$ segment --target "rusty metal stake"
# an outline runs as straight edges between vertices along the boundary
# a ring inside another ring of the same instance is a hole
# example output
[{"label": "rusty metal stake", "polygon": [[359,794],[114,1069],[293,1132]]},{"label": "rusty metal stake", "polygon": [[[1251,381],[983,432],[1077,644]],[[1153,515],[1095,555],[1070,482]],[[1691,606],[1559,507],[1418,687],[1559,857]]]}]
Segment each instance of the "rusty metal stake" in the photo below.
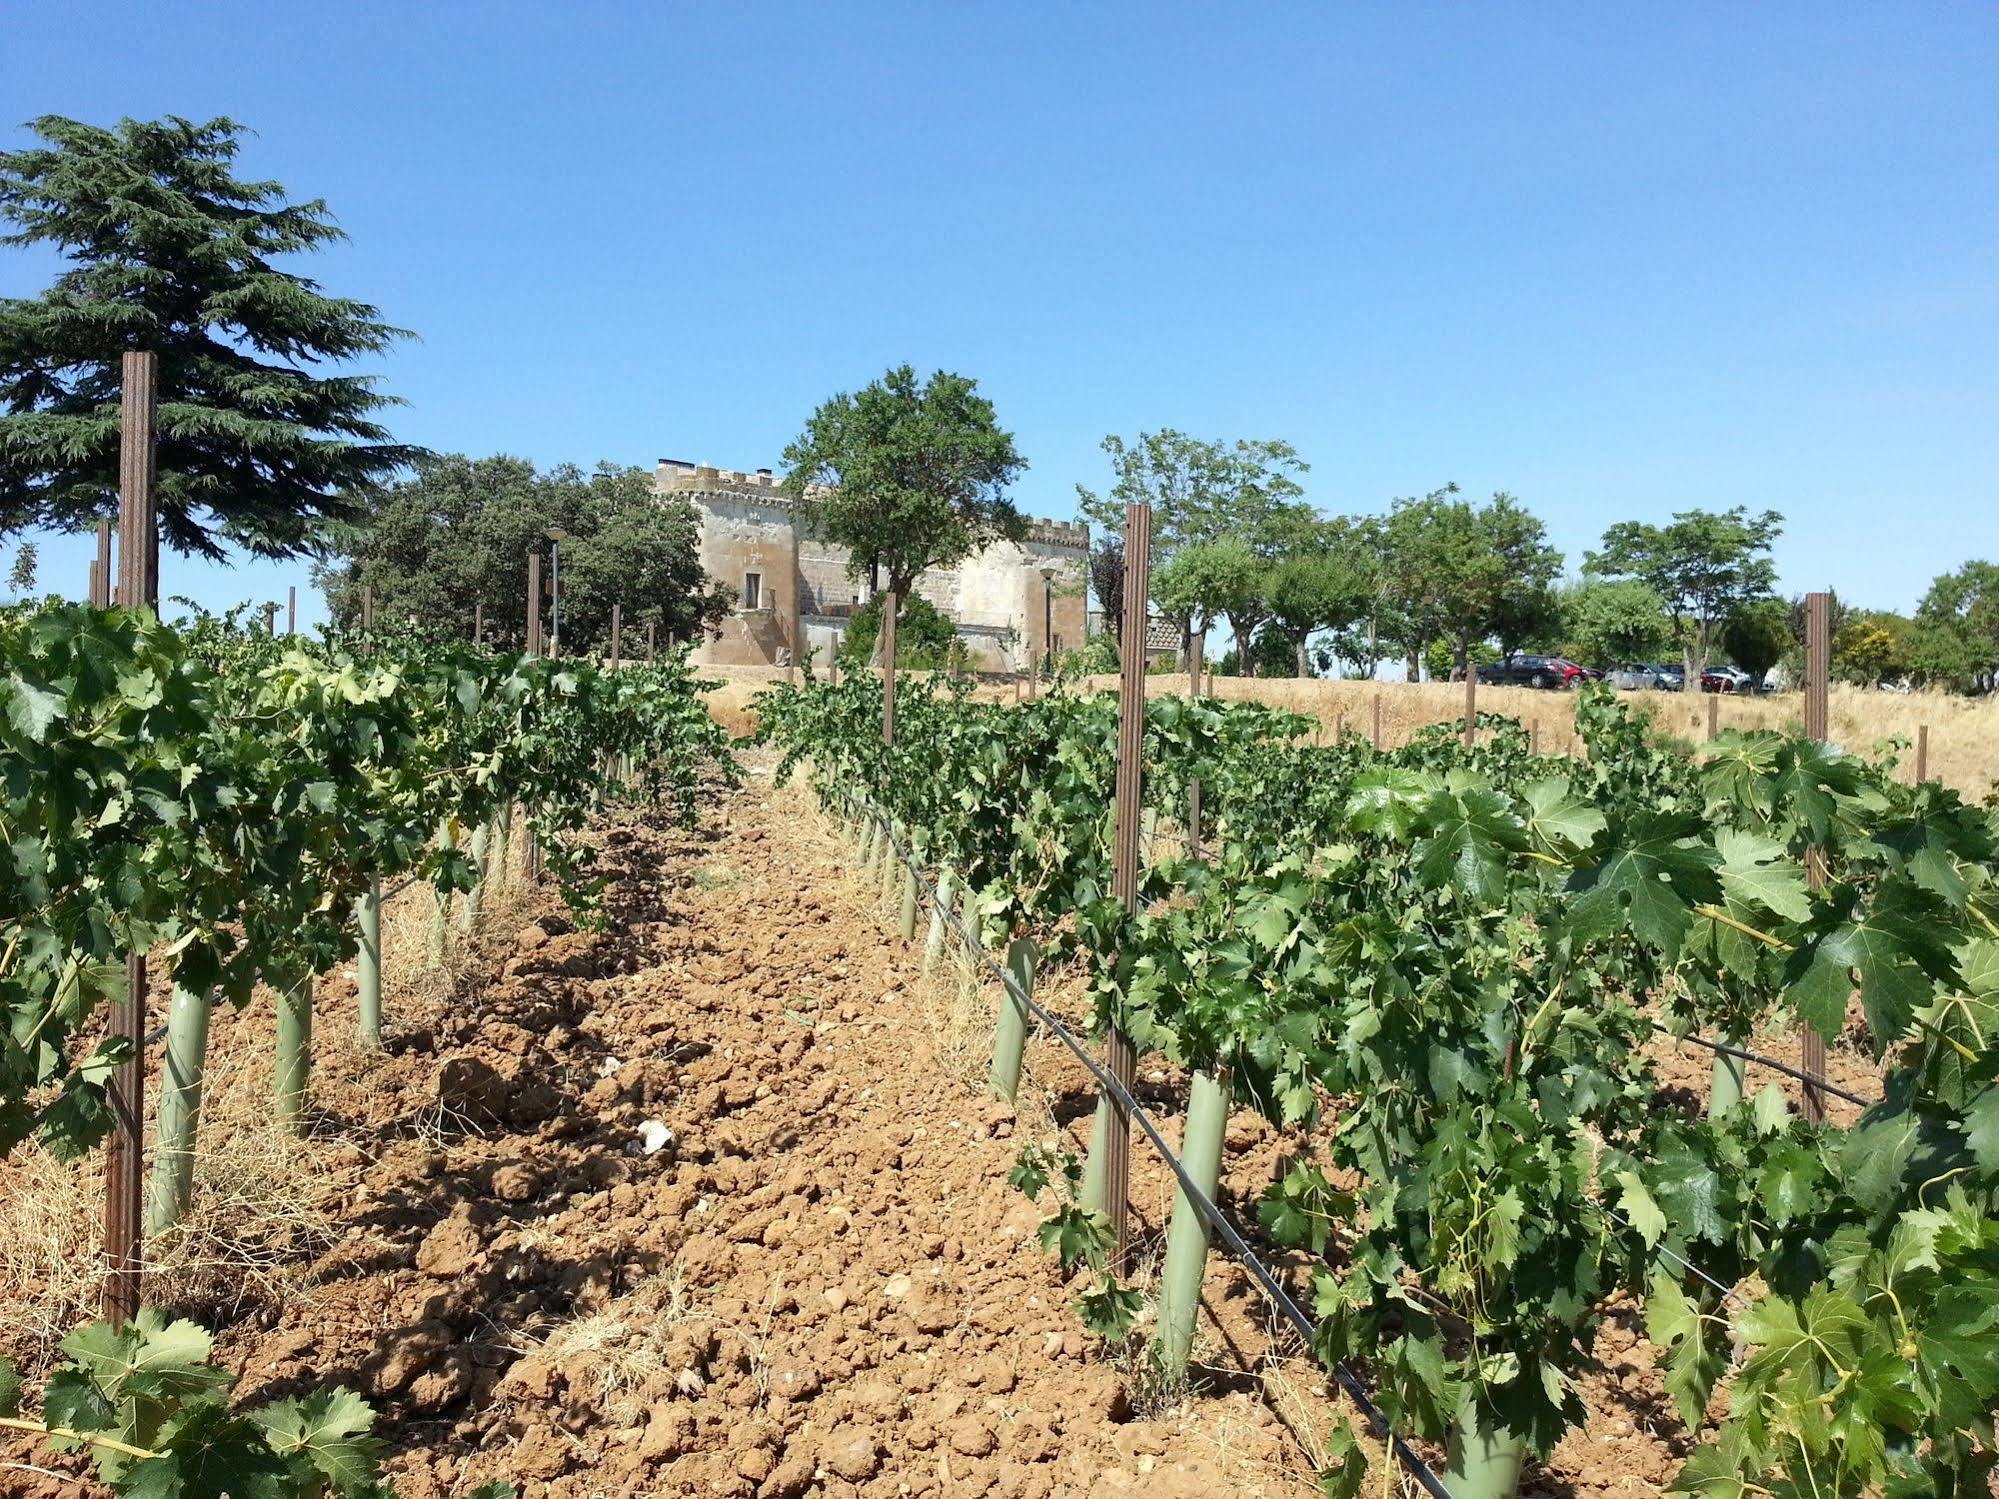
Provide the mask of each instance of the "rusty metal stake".
[{"label": "rusty metal stake", "polygon": [[889,589],[884,596],[884,607],[881,620],[880,652],[883,663],[882,740],[885,745],[894,745],[895,676],[896,672],[896,620],[899,609],[899,600],[895,589]]},{"label": "rusty metal stake", "polygon": [[95,590],[91,601],[103,609],[112,605],[114,571],[113,567],[112,524],[109,520],[100,520],[97,524],[97,559],[95,565]]},{"label": "rusty metal stake", "polygon": [[[1123,639],[1139,643],[1139,649],[1125,651],[1122,655],[1114,811],[1113,895],[1131,912],[1137,907],[1140,855],[1146,679],[1143,647],[1149,591],[1150,507],[1140,502],[1126,506]],[[1102,1209],[1109,1214],[1113,1230],[1112,1272],[1122,1274],[1127,1268],[1129,1253],[1130,1114],[1120,1098],[1106,1094],[1099,1101],[1102,1166],[1095,1174]],[[1120,1027],[1111,1026],[1105,1041],[1106,1070],[1127,1093],[1135,1081],[1136,1048]]]},{"label": "rusty metal stake", "polygon": [[613,603],[611,610],[610,641],[610,667],[614,672],[619,668],[621,660],[621,646],[622,614],[621,605]]},{"label": "rusty metal stake", "polygon": [[1719,729],[1719,713],[1720,695],[1716,693],[1708,695],[1706,737],[1710,741],[1717,737]]},{"label": "rusty metal stake", "polygon": [[295,635],[297,631],[297,590],[296,585],[289,585],[288,589],[287,610],[287,635]]},{"label": "rusty metal stake", "polygon": [[[1816,591],[1806,598],[1804,731],[1807,739],[1824,742],[1829,736],[1830,623],[1830,594]],[[1810,1075],[1823,1076],[1826,1068],[1826,1039],[1808,1024],[1802,1034],[1801,1068]],[[1824,1121],[1827,1100],[1822,1089],[1811,1083],[1805,1083],[1803,1115],[1813,1124]],[[1823,889],[1827,876],[1824,851],[1816,847],[1806,850],[1807,883],[1814,889]]]},{"label": "rusty metal stake", "polygon": [[[116,1325],[138,1315],[143,1257],[144,1032],[148,975],[146,953],[135,949],[126,955],[126,994],[111,1007],[107,1039],[126,1044],[126,1056],[111,1076],[106,1100],[114,1122],[107,1141],[104,1252],[108,1272],[102,1295],[102,1315]],[[127,608],[156,608],[158,595],[155,493],[156,357],[142,352],[123,356],[120,443],[120,596]]]},{"label": "rusty metal stake", "polygon": [[1918,725],[1915,756],[1915,778],[1917,785],[1928,781],[1929,737],[1929,726],[1925,724]]},{"label": "rusty metal stake", "polygon": [[1378,752],[1384,748],[1383,731],[1383,706],[1382,693],[1378,690],[1373,694],[1372,711],[1371,740],[1373,749]]},{"label": "rusty metal stake", "polygon": [[1476,667],[1467,656],[1465,683],[1465,706],[1463,736],[1463,746],[1468,750],[1474,746],[1476,734],[1476,696],[1478,675]]}]

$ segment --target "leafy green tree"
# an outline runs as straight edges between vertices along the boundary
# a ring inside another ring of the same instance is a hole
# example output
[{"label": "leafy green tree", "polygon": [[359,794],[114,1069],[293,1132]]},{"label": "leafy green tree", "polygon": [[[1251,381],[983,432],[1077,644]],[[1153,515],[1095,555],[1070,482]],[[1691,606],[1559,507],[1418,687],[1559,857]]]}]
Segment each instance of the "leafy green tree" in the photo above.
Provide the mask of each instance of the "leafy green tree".
[{"label": "leafy green tree", "polygon": [[1733,662],[1760,679],[1767,676],[1792,650],[1793,638],[1786,606],[1777,598],[1752,601],[1733,612],[1723,626],[1719,642]]},{"label": "leafy green tree", "polygon": [[374,415],[393,402],[367,377],[320,370],[384,350],[405,335],[366,303],[328,296],[310,279],[278,268],[278,259],[343,239],[322,201],[291,202],[278,182],[240,180],[232,172],[243,128],[229,119],[122,121],[112,130],[46,115],[31,125],[47,146],[0,154],[0,213],[20,227],[4,243],[54,247],[71,266],[37,299],[0,299],[0,534],[36,525],[71,530],[116,511],[122,354],[150,350],[158,355],[158,504],[162,538],[177,551],[219,558],[230,543],[267,558],[320,554],[329,526],[363,519],[383,482],[415,459],[418,450],[392,442]]},{"label": "leafy green tree", "polygon": [[16,597],[25,597],[34,591],[38,575],[39,548],[33,541],[25,541],[18,546],[8,574],[8,587]]},{"label": "leafy green tree", "polygon": [[1857,610],[1852,612],[1832,641],[1832,672],[1838,680],[1860,686],[1872,686],[1906,677],[1913,669],[1917,630],[1912,620],[1892,611]]},{"label": "leafy green tree", "polygon": [[794,498],[803,530],[849,549],[851,576],[908,597],[924,570],[956,564],[997,540],[1021,540],[1028,525],[1004,491],[1025,466],[1011,435],[999,427],[994,408],[969,378],[940,370],[919,385],[913,367],[904,363],[856,393],[839,393],[820,406],[785,451],[785,488]]},{"label": "leafy green tree", "polygon": [[1654,658],[1669,649],[1673,638],[1662,600],[1649,584],[1636,580],[1610,582],[1586,579],[1564,586],[1558,595],[1563,655],[1585,664],[1599,667]]},{"label": "leafy green tree", "polygon": [[1152,591],[1164,614],[1185,626],[1187,621],[1199,621],[1203,631],[1219,619],[1228,621],[1236,641],[1234,655],[1239,662],[1249,660],[1249,641],[1257,626],[1268,616],[1265,591],[1269,576],[1269,566],[1248,541],[1234,537],[1185,543],[1153,573]]},{"label": "leafy green tree", "polygon": [[1218,673],[1224,676],[1250,676],[1267,679],[1286,679],[1309,675],[1309,671],[1301,669],[1292,642],[1271,621],[1267,621],[1252,635],[1247,656],[1239,648],[1232,648],[1221,657],[1217,667]]},{"label": "leafy green tree", "polygon": [[1263,586],[1270,625],[1292,644],[1297,676],[1312,675],[1307,645],[1311,635],[1321,630],[1347,630],[1365,616],[1372,598],[1368,575],[1352,566],[1345,536],[1330,525],[1324,528],[1324,550],[1300,552],[1281,559],[1269,569]]},{"label": "leafy green tree", "polygon": [[1126,560],[1122,538],[1114,535],[1095,544],[1090,554],[1088,566],[1090,588],[1098,600],[1103,615],[1104,632],[1115,645],[1121,636]]},{"label": "leafy green tree", "polygon": [[[919,593],[900,598],[896,616],[898,666],[912,670],[941,669],[955,664],[962,653],[954,624]],[[839,658],[849,665],[862,665],[873,659],[885,595],[876,595],[852,615],[840,639]]]},{"label": "leafy green tree", "polygon": [[1721,627],[1739,609],[1770,594],[1776,578],[1769,548],[1781,533],[1783,517],[1771,509],[1754,516],[1743,506],[1717,513],[1696,509],[1676,513],[1671,523],[1663,527],[1637,522],[1618,523],[1604,533],[1602,551],[1585,554],[1587,575],[1636,578],[1649,584],[1664,602],[1685,666],[1685,691],[1699,692],[1702,672],[1712,656]]},{"label": "leafy green tree", "polygon": [[1928,669],[1940,679],[1953,679],[1979,690],[1990,690],[1999,671],[1999,565],[1975,559],[1934,580],[1919,604],[1916,618],[1926,631],[1922,653]]},{"label": "leafy green tree", "polygon": [[1408,622],[1403,642],[1414,680],[1416,664],[1433,641],[1442,640],[1451,646],[1453,671],[1461,677],[1472,658],[1472,646],[1508,625],[1522,595],[1546,589],[1561,571],[1562,555],[1546,541],[1545,526],[1508,494],[1498,493],[1483,507],[1459,498],[1454,483],[1422,497],[1397,499],[1385,526],[1391,598]]},{"label": "leafy green tree", "polygon": [[1497,647],[1499,659],[1506,660],[1531,647],[1553,648],[1563,624],[1562,601],[1553,581],[1522,587],[1509,597],[1501,598],[1491,617],[1489,634]]},{"label": "leafy green tree", "polygon": [[1322,673],[1331,672],[1345,662],[1360,679],[1371,679],[1393,644],[1409,633],[1407,621],[1393,598],[1394,574],[1386,559],[1386,521],[1376,516],[1341,516],[1328,522],[1332,553],[1349,573],[1363,601],[1359,612],[1348,621],[1328,626],[1324,633],[1329,637],[1314,649],[1315,664]]},{"label": "leafy green tree", "polygon": [[[628,655],[638,650],[648,623],[664,638],[685,638],[726,613],[730,601],[699,567],[695,513],[683,497],[659,494],[643,469],[602,464],[589,474],[570,464],[539,473],[529,460],[506,456],[477,459],[453,455],[420,459],[414,477],[387,490],[367,524],[343,529],[339,539],[341,559],[317,574],[336,621],[357,622],[364,585],[373,588],[378,620],[416,623],[461,636],[472,628],[474,604],[483,604],[487,640],[520,646],[526,639],[525,561],[531,551],[548,552],[547,530],[560,528],[561,644],[566,651],[607,644],[612,604],[622,606]],[[544,568],[544,587],[552,583],[552,569]]]},{"label": "leafy green tree", "polygon": [[1077,510],[1101,537],[1123,537],[1126,504],[1143,502],[1151,506],[1152,599],[1183,634],[1195,617],[1215,618],[1179,593],[1156,586],[1174,556],[1185,546],[1228,539],[1243,540],[1266,561],[1274,560],[1309,527],[1311,516],[1296,476],[1309,470],[1290,444],[1279,440],[1202,440],[1168,428],[1155,433],[1141,433],[1130,442],[1111,434],[1100,445],[1111,459],[1114,481],[1104,494],[1077,486]]}]

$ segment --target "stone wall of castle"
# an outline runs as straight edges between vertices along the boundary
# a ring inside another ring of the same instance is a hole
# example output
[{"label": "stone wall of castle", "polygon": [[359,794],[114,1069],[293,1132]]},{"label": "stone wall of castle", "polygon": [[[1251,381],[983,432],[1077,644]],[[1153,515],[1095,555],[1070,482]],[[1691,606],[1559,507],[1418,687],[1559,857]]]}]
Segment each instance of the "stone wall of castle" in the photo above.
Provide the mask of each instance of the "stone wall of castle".
[{"label": "stone wall of castle", "polygon": [[[866,600],[866,585],[849,576],[847,550],[799,533],[791,500],[768,470],[745,473],[662,459],[655,476],[656,490],[688,499],[698,518],[702,568],[736,595],[739,606],[697,647],[692,659],[702,665],[780,665],[805,648],[831,650],[854,610]],[[1019,669],[1048,649],[1051,631],[1057,649],[1079,645],[1085,637],[1088,527],[1070,522],[1034,521],[1022,542],[998,542],[953,568],[932,569],[920,578],[917,591],[950,619],[980,664],[990,670]]]}]

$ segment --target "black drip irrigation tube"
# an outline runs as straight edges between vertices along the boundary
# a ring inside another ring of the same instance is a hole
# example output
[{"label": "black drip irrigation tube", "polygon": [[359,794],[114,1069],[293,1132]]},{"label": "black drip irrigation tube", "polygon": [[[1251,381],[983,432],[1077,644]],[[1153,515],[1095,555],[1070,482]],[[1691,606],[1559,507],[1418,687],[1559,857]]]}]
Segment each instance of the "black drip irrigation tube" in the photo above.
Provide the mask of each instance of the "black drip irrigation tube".
[{"label": "black drip irrigation tube", "polygon": [[1653,1020],[1652,1024],[1658,1032],[1696,1045],[1720,1054],[1759,1064],[1789,1076],[1818,1090],[1865,1108],[1875,1102],[1837,1086],[1825,1077],[1760,1053],[1692,1034],[1681,1036],[1659,1021]]},{"label": "black drip irrigation tube", "polygon": [[[932,908],[989,974],[1079,1060],[1101,1088],[1115,1098],[1148,1139],[1175,1178],[1182,1193],[1276,1309],[1310,1347],[1317,1324],[1291,1296],[1213,1201],[1195,1184],[1139,1100],[1091,1055],[1087,1047],[1060,1019],[1026,992],[980,943],[973,939],[949,904],[938,902],[931,896]],[[1435,1499],[1454,1499],[1452,1492],[1391,1424],[1344,1362],[1330,1367],[1332,1376],[1364,1414],[1378,1437],[1388,1443],[1416,1483]],[[920,888],[923,884],[919,864],[885,819],[869,807],[868,812]]]}]

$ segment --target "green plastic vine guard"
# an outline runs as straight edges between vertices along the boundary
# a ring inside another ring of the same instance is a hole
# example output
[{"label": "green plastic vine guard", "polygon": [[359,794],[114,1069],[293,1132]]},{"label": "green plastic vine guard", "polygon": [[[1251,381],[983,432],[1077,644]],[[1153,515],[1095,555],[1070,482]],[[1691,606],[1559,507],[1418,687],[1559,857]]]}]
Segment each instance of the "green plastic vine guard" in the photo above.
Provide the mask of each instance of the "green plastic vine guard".
[{"label": "green plastic vine guard", "polygon": [[916,932],[919,890],[918,877],[913,867],[904,864],[901,877],[902,889],[898,925],[901,936],[906,941],[914,941]]},{"label": "green plastic vine guard", "polygon": [[359,937],[357,961],[357,987],[360,1037],[366,1045],[380,1046],[382,972],[381,967],[381,885],[379,875],[370,876],[368,887],[356,903],[356,914]]},{"label": "green plastic vine guard", "polygon": [[922,961],[922,972],[926,977],[933,972],[943,952],[946,935],[945,911],[950,907],[952,878],[949,868],[940,868],[934,886],[930,920],[927,932]]},{"label": "green plastic vine guard", "polygon": [[177,985],[172,990],[167,1028],[166,1051],[157,1116],[157,1142],[148,1199],[146,1232],[150,1236],[163,1233],[181,1221],[190,1200],[203,1091],[211,1009],[208,994],[191,992]]},{"label": "green plastic vine guard", "polygon": [[1440,1477],[1454,1499],[1508,1499],[1516,1490],[1524,1460],[1525,1444],[1518,1436],[1486,1426],[1479,1418],[1476,1401],[1468,1401],[1453,1429],[1447,1451],[1447,1464]]},{"label": "green plastic vine guard", "polygon": [[[1015,1101],[1023,1065],[1028,1016],[1025,1002],[1010,989],[1003,986],[998,1009],[990,1084],[994,1094],[1010,1103]],[[1034,987],[1037,955],[1034,942],[1022,936],[1011,941],[1006,956],[1007,970],[1023,994],[1031,995]]]},{"label": "green plastic vine guard", "polygon": [[959,995],[961,1003],[969,1007],[975,1001],[979,984],[976,948],[980,931],[975,915],[974,895],[970,885],[960,880],[960,924],[967,936],[958,954],[959,972]]},{"label": "green plastic vine guard", "polygon": [[281,984],[278,990],[276,1061],[274,1071],[274,1116],[279,1127],[287,1133],[302,1133],[311,1057],[313,983],[310,975]]},{"label": "green plastic vine guard", "polygon": [[[1716,1051],[1713,1062],[1709,1113],[1710,1117],[1719,1117],[1742,1101],[1746,1084],[1747,1059]],[[1747,1039],[1731,1035],[1724,1037],[1726,1044],[1740,1048],[1746,1047]]]},{"label": "green plastic vine guard", "polygon": [[[1184,1376],[1193,1340],[1209,1246],[1209,1225],[1183,1186],[1178,1189],[1170,1226],[1159,1300],[1157,1346],[1161,1368],[1173,1384]],[[1204,1070],[1192,1073],[1181,1164],[1202,1196],[1213,1202],[1216,1198],[1229,1109],[1230,1089],[1228,1079]]]},{"label": "green plastic vine guard", "polygon": [[1113,1114],[1113,1104],[1109,1093],[1100,1091],[1094,1116],[1078,1194],[1078,1202],[1087,1212],[1107,1212],[1107,1201],[1105,1174],[1105,1161]]},{"label": "green plastic vine guard", "polygon": [[[444,967],[451,897],[448,891],[438,890],[434,892],[432,918],[428,936],[427,959],[429,968],[436,969]],[[456,848],[456,819],[447,818],[439,823],[439,845],[442,850],[450,851]]]},{"label": "green plastic vine guard", "polygon": [[473,831],[469,845],[470,857],[476,873],[475,883],[466,896],[460,915],[460,930],[469,936],[476,930],[482,910],[485,889],[490,874],[488,861],[493,841],[492,824],[483,821]]},{"label": "green plastic vine guard", "polygon": [[883,853],[878,900],[883,907],[889,907],[895,904],[899,875],[903,867],[892,834],[885,830],[883,838]]}]

